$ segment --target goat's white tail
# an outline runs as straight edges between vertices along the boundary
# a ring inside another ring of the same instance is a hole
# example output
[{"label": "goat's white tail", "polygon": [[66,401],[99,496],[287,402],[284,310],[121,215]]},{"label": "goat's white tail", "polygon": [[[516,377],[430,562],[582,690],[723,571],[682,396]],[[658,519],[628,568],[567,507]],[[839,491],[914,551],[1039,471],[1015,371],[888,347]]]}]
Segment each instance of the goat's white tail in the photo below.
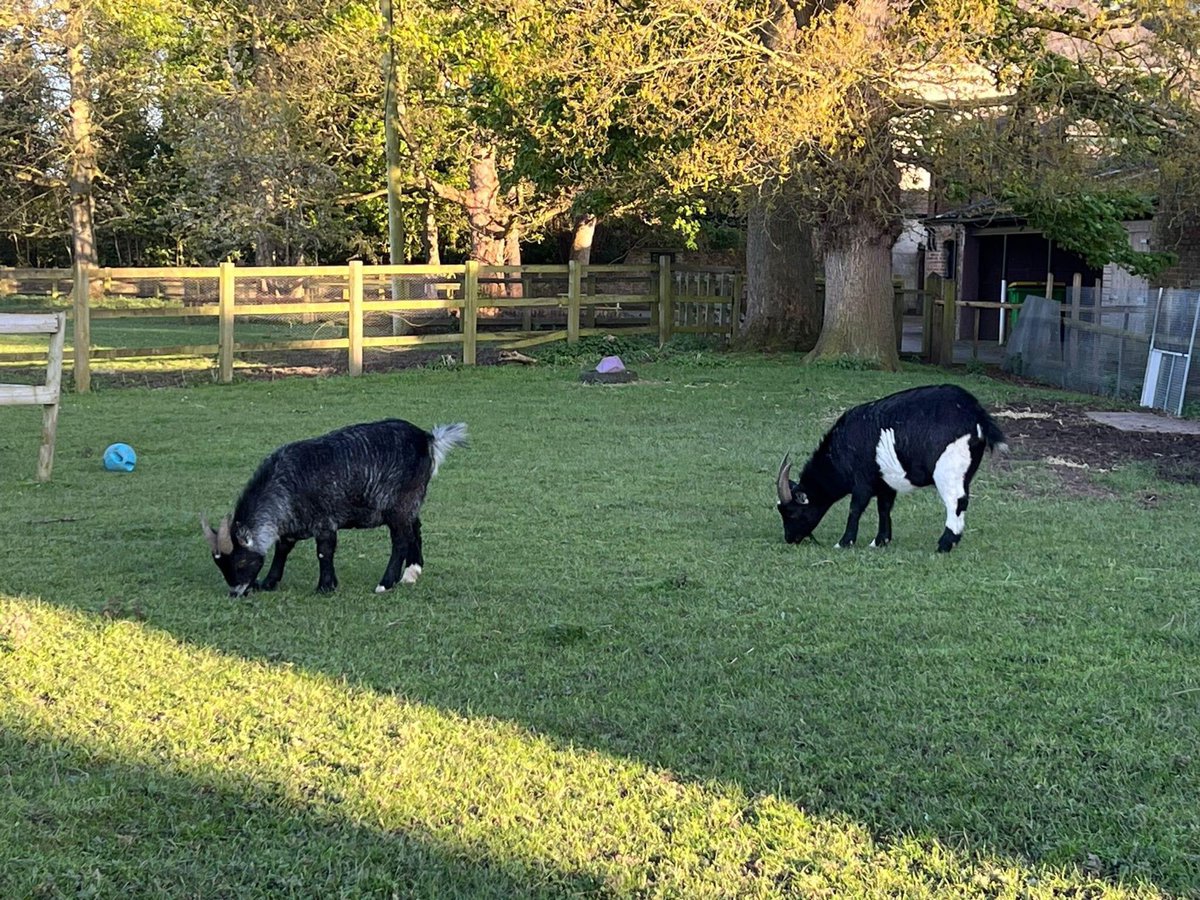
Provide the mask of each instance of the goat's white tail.
[{"label": "goat's white tail", "polygon": [[465,423],[454,423],[456,424],[438,425],[431,430],[432,441],[430,446],[433,459],[432,475],[436,475],[438,469],[451,449],[458,446],[464,446],[468,443],[467,427]]}]

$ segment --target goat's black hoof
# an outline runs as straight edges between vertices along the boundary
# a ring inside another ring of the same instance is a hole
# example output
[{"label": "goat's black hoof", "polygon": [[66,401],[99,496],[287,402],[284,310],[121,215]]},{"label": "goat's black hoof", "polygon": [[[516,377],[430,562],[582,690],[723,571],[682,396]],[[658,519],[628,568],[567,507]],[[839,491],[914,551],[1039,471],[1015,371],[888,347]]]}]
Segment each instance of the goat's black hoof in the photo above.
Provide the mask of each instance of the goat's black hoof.
[{"label": "goat's black hoof", "polygon": [[336,579],[328,583],[319,583],[316,589],[317,593],[324,594],[332,593],[337,590],[338,583]]},{"label": "goat's black hoof", "polygon": [[266,592],[274,591],[278,587],[279,581],[278,579],[273,580],[269,579],[253,587],[258,590]]}]

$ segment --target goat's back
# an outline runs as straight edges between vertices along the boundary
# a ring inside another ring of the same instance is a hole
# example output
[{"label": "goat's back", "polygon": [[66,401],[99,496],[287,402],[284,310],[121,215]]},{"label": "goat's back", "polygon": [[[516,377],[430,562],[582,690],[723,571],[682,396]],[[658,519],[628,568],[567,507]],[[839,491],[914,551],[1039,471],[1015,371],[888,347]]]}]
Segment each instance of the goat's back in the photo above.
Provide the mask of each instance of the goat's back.
[{"label": "goat's back", "polygon": [[326,518],[348,524],[361,518],[366,511],[378,511],[402,505],[415,510],[421,504],[432,470],[431,435],[411,423],[397,418],[370,423],[356,424],[316,437],[283,445],[264,460],[243,493],[239,506],[248,503],[286,503],[295,518],[303,520],[315,517]]}]

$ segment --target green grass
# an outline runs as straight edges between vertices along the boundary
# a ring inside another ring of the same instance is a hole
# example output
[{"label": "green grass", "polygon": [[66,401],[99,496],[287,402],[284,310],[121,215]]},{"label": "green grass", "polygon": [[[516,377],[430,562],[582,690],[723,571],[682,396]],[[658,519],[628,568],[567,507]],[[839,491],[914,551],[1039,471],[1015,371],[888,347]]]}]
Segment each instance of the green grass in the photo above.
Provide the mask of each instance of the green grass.
[{"label": "green grass", "polygon": [[[1194,554],[1198,489],[1156,482],[1141,466],[1106,476],[1115,500],[1064,496],[1041,465],[986,466],[975,484],[964,543],[949,557],[932,553],[945,516],[930,490],[898,502],[893,547],[836,551],[844,503],[817,530],[821,544],[785,545],[773,503],[773,474],[785,447],[805,452],[846,405],[940,376],[916,367],[899,374],[799,367],[794,359],[695,354],[636,364],[643,383],[607,389],[578,385],[575,367],[416,371],[392,375],[154,390],[109,390],[65,399],[53,482],[32,483],[40,418],[35,410],[0,409],[0,503],[6,564],[0,569],[0,860],[0,896],[817,896],[1092,897],[1200,895],[1200,618]],[[204,547],[196,516],[226,512],[257,462],[280,442],[383,415],[471,425],[472,447],[454,452],[431,487],[423,516],[427,569],[418,585],[383,596],[372,594],[388,553],[384,531],[345,533],[338,552],[339,593],[319,597],[311,544],[295,552],[280,592],[230,601]],[[116,439],[135,445],[141,461],[131,476],[102,472],[99,454]],[[991,404],[1029,391],[969,376],[962,382]]]}]

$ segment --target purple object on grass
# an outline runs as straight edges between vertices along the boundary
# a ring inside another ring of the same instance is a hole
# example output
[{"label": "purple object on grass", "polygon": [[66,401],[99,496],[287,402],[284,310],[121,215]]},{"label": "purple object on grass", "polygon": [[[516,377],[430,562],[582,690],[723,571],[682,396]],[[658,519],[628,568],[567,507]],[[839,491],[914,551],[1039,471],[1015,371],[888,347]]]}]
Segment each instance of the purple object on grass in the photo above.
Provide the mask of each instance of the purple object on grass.
[{"label": "purple object on grass", "polygon": [[595,371],[602,373],[611,373],[624,371],[625,367],[621,359],[617,356],[605,356],[597,365]]}]

